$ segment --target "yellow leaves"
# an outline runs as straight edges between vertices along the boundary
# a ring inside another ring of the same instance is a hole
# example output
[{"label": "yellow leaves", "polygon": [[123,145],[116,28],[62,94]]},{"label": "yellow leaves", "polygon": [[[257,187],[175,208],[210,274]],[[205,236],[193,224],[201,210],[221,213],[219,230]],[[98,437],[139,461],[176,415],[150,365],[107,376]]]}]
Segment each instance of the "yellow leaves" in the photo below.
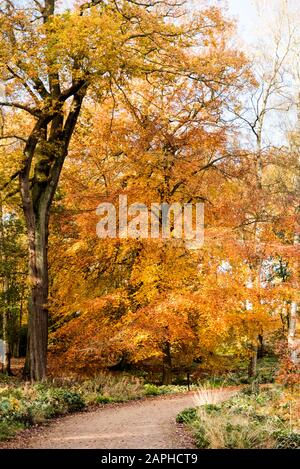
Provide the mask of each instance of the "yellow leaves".
[{"label": "yellow leaves", "polygon": [[118,66],[117,61],[118,54],[122,41],[122,34],[120,28],[120,20],[108,11],[99,15],[95,14],[86,16],[78,16],[78,14],[69,12],[62,15],[55,15],[45,26],[47,56],[50,66],[54,66],[59,63],[61,67],[66,66],[73,67],[73,61],[81,66],[77,73],[84,74],[89,71],[96,71],[100,74]]},{"label": "yellow leaves", "polygon": [[79,251],[80,253],[81,249],[85,249],[87,246],[86,242],[84,240],[80,240],[80,241],[74,243],[67,249],[66,253],[70,255],[76,255]]}]

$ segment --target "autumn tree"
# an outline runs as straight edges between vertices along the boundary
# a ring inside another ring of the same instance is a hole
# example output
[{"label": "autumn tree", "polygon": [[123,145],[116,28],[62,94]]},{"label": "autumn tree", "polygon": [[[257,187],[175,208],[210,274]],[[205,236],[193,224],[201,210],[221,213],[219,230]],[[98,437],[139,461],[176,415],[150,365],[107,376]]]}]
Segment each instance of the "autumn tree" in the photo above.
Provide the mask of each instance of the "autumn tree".
[{"label": "autumn tree", "polygon": [[[214,41],[214,30],[227,29],[218,9],[205,10],[187,23],[177,20],[172,24],[170,19],[180,17],[180,5],[177,1],[147,2],[114,0],[106,2],[96,1],[86,2],[71,10],[60,11],[55,0],[33,1],[20,4],[11,0],[2,0],[1,5],[1,69],[2,97],[0,102],[5,123],[2,129],[1,139],[16,139],[22,143],[22,158],[17,171],[10,176],[13,185],[18,178],[28,235],[30,280],[31,288],[29,328],[30,353],[27,362],[32,380],[42,380],[46,374],[48,323],[48,231],[50,210],[62,169],[84,100],[96,96],[100,100],[134,78],[149,77],[162,74],[168,78],[178,74],[204,84],[215,94],[214,83],[224,80],[232,68],[232,62],[219,68],[219,75],[211,74],[211,69],[205,69],[206,57],[198,58],[197,53],[193,48],[199,44],[199,38],[211,35]],[[21,119],[28,114],[31,124],[23,135],[11,134],[9,129],[11,122]]]},{"label": "autumn tree", "polygon": [[[86,107],[80,118],[81,125],[74,136],[74,142],[61,181],[61,199],[57,201],[57,213],[53,218],[59,223],[59,206],[71,224],[62,221],[66,235],[63,240],[58,234],[53,254],[53,308],[57,329],[53,336],[54,343],[53,350],[62,352],[67,360],[72,360],[71,355],[64,348],[67,339],[66,332],[70,331],[71,350],[76,350],[75,344],[92,341],[91,349],[99,358],[96,335],[90,339],[85,333],[87,317],[94,324],[95,318],[105,322],[104,316],[110,317],[109,307],[101,317],[101,295],[124,295],[127,304],[117,321],[106,322],[108,342],[113,345],[116,355],[122,351],[130,354],[130,359],[134,361],[151,356],[159,357],[163,362],[164,382],[170,382],[173,359],[186,356],[189,349],[191,360],[197,353],[197,336],[195,322],[189,318],[189,293],[196,288],[197,270],[197,255],[189,251],[181,240],[168,240],[164,243],[138,240],[97,240],[95,236],[96,217],[95,210],[100,200],[117,202],[119,193],[127,194],[129,203],[137,200],[150,206],[151,202],[188,203],[210,200],[224,176],[236,157],[226,146],[227,134],[232,129],[222,119],[222,111],[229,100],[234,99],[248,77],[240,74],[240,69],[243,65],[243,56],[233,55],[230,49],[225,54],[222,29],[213,31],[217,38],[205,56],[207,69],[215,81],[213,88],[204,81],[190,81],[189,77],[176,77],[170,81],[160,77],[153,77],[132,90],[129,86],[118,86],[111,101],[95,109]],[[218,81],[225,64],[233,65],[222,82]],[[63,266],[61,249],[68,253],[69,261]],[[102,350],[103,338],[101,329],[97,335]],[[78,316],[68,315],[77,306]],[[125,344],[132,343],[132,350]],[[150,334],[150,324],[154,329]]]}]

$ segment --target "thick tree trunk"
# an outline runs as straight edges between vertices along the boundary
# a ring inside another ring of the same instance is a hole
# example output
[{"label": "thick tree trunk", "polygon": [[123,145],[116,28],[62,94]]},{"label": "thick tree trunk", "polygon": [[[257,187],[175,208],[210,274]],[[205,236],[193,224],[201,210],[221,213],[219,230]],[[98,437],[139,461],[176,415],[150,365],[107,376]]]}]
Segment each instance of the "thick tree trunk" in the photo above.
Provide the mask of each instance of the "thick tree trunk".
[{"label": "thick tree trunk", "polygon": [[[47,361],[48,324],[48,261],[47,257],[48,249],[48,228],[51,204],[56,190],[63,165],[86,91],[88,83],[82,80],[73,94],[73,100],[66,119],[62,110],[64,99],[58,112],[51,111],[40,116],[25,145],[23,166],[19,176],[23,208],[27,228],[29,252],[29,276],[30,280],[29,325],[28,331],[29,341],[29,355],[26,360],[26,365],[30,370],[30,380],[35,381],[45,380]],[[49,75],[51,92],[55,100],[59,101],[60,88],[58,76]],[[49,10],[44,10],[52,15],[54,3],[50,0],[48,4]]]},{"label": "thick tree trunk", "polygon": [[40,204],[35,213],[26,213],[27,224],[29,240],[29,273],[31,285],[29,308],[29,357],[30,379],[33,381],[39,381],[45,379],[46,375],[48,334],[48,309],[47,305],[48,299],[48,264],[47,260],[48,242],[48,219],[46,207]]},{"label": "thick tree trunk", "polygon": [[163,351],[164,355],[163,356],[163,365],[162,384],[164,385],[168,385],[172,384],[172,362],[170,346],[169,342],[164,343]]}]

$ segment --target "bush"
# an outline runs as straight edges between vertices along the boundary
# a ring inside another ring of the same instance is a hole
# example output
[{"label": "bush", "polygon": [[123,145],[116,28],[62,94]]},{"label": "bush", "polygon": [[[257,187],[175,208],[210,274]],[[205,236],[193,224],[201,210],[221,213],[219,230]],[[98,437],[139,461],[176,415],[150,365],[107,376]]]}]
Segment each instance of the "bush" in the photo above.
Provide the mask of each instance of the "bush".
[{"label": "bush", "polygon": [[216,404],[205,404],[204,407],[205,411],[209,414],[219,413],[221,410],[221,406]]},{"label": "bush", "polygon": [[71,412],[82,410],[85,406],[85,403],[80,394],[74,391],[64,390],[59,390],[58,396],[61,397],[64,402],[67,406],[68,411]]},{"label": "bush", "polygon": [[275,448],[278,449],[300,449],[300,434],[298,433],[286,431],[278,431],[280,432],[276,432],[272,435],[274,436],[276,441],[276,445]]},{"label": "bush", "polygon": [[0,421],[0,441],[6,440],[13,437],[16,433],[16,432],[21,430],[25,427],[20,423],[9,423],[5,421]]},{"label": "bush", "polygon": [[104,404],[116,402],[112,397],[99,395],[96,398],[96,402],[99,404]]},{"label": "bush", "polygon": [[177,423],[190,423],[194,421],[197,417],[197,409],[195,408],[188,408],[184,410],[177,415],[176,420]]},{"label": "bush", "polygon": [[163,394],[167,393],[166,392],[163,388],[162,390],[159,386],[152,384],[148,383],[144,385],[145,396],[157,396]]},{"label": "bush", "polygon": [[49,412],[52,406],[54,414],[59,414],[67,412],[72,412],[81,410],[85,407],[85,403],[81,396],[78,392],[73,391],[62,388],[49,388],[49,389],[41,391],[39,400],[43,403],[49,404]]},{"label": "bush", "polygon": [[207,449],[209,446],[209,441],[206,436],[206,433],[204,427],[200,425],[195,432],[194,437],[195,435],[195,440],[196,446],[200,449]]}]

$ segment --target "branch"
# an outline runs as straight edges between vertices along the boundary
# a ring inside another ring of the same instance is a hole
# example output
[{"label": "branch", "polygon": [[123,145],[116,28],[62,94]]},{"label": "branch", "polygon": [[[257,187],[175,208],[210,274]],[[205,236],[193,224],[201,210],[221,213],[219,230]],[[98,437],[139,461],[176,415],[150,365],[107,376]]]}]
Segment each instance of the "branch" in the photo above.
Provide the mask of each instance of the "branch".
[{"label": "branch", "polygon": [[82,79],[82,80],[75,82],[74,83],[71,87],[61,93],[59,97],[59,101],[62,102],[66,101],[68,98],[75,94],[79,92],[82,87],[87,86],[88,82],[85,78],[85,80]]},{"label": "branch", "polygon": [[0,106],[13,107],[23,110],[27,112],[36,117],[40,117],[41,116],[41,112],[37,109],[34,109],[20,103],[14,102],[0,102]]},{"label": "branch", "polygon": [[[224,156],[216,158],[200,168],[196,170],[191,173],[193,177],[194,176],[198,174],[199,172],[204,171],[215,164],[216,163],[226,158],[227,158],[227,156]],[[175,193],[182,185],[186,184],[187,180],[185,179],[177,182],[173,187],[170,194],[171,194],[171,196],[175,194]]]},{"label": "branch", "polygon": [[[28,83],[32,82],[33,84],[34,90],[44,99],[50,96],[50,95],[41,79],[37,76],[38,77],[27,77],[27,84]],[[19,69],[18,76],[20,72],[21,73],[24,74],[24,80],[26,75],[27,76],[27,72],[23,69],[23,65],[21,60],[19,60],[14,64],[13,65]]]},{"label": "branch", "polygon": [[3,186],[1,186],[0,191],[4,190],[7,186],[8,187],[11,182],[19,176],[20,172],[19,170],[15,172],[6,183],[5,182]]},{"label": "branch", "polygon": [[14,139],[12,138],[17,139],[23,141],[25,143],[28,141],[23,137],[15,135],[7,135],[5,136],[0,136],[0,140],[5,139]]},{"label": "branch", "polygon": [[85,10],[93,7],[98,5],[104,1],[102,0],[92,0],[90,1],[85,3],[80,6],[80,16],[82,16]]},{"label": "branch", "polygon": [[38,102],[38,98],[37,97],[29,85],[27,81],[16,72],[15,72],[11,66],[7,65],[7,68],[9,71],[13,76],[14,77],[20,81],[30,95],[36,103]]}]

